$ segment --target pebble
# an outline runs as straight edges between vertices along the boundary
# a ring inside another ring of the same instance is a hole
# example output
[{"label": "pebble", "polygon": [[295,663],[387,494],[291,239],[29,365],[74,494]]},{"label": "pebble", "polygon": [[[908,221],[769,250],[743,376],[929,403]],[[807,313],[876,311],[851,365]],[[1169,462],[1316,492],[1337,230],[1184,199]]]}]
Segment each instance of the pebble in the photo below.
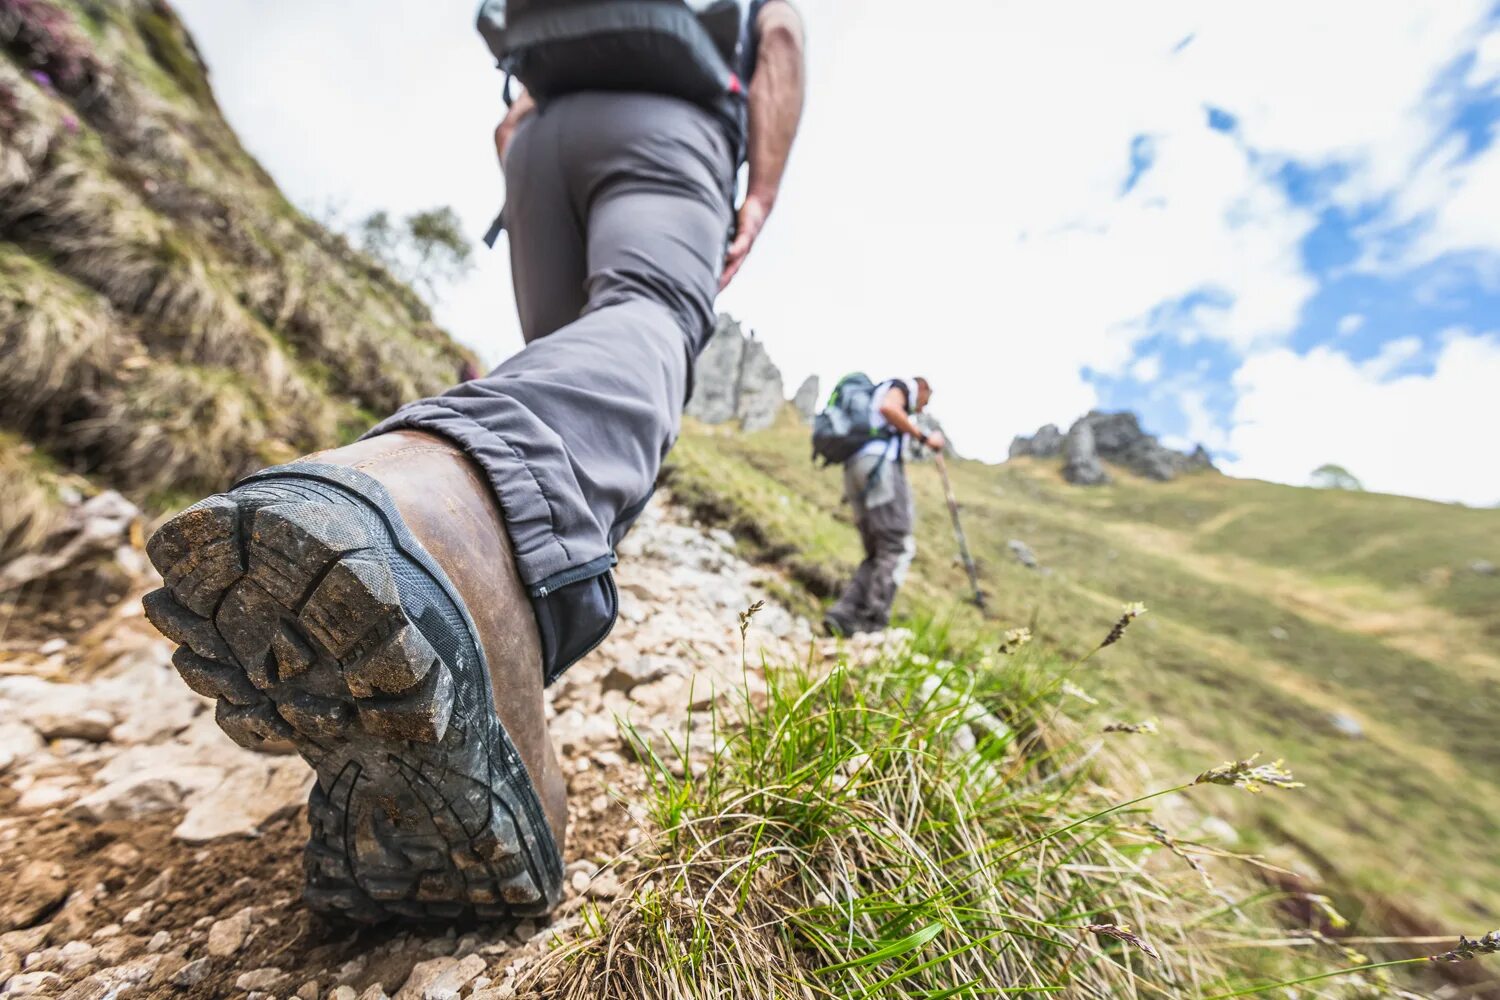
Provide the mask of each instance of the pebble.
[{"label": "pebble", "polygon": [[250,930],[252,912],[250,908],[243,908],[230,917],[216,921],[209,930],[207,948],[209,955],[215,957],[228,957],[237,953],[243,945]]},{"label": "pebble", "polygon": [[171,982],[175,985],[188,988],[200,983],[206,978],[212,967],[212,961],[207,958],[200,958],[187,963],[171,976]]},{"label": "pebble", "polygon": [[44,996],[52,992],[54,987],[61,984],[61,978],[57,973],[49,972],[20,973],[11,977],[6,984],[6,997]]},{"label": "pebble", "polygon": [[284,978],[285,974],[277,967],[265,967],[246,972],[238,976],[235,981],[236,988],[248,992],[254,990],[269,990]]},{"label": "pebble", "polygon": [[340,985],[331,990],[325,1000],[358,1000],[358,996],[355,990],[351,987],[347,985]]},{"label": "pebble", "polygon": [[158,932],[151,938],[146,947],[148,952],[160,952],[166,949],[170,943],[171,937],[167,931],[163,930]]},{"label": "pebble", "polygon": [[320,993],[320,983],[315,979],[311,979],[303,983],[296,991],[295,996],[302,1000],[318,1000]]}]

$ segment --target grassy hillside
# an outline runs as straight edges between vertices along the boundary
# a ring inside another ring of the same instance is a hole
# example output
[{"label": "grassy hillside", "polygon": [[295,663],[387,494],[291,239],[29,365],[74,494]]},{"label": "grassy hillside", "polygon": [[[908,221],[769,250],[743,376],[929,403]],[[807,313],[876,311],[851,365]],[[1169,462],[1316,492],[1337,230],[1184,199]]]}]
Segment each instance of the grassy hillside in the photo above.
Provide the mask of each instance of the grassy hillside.
[{"label": "grassy hillside", "polygon": [[[1067,485],[1054,464],[1029,460],[998,466],[956,461],[950,467],[992,609],[988,621],[960,600],[967,591],[935,468],[918,466],[910,474],[919,511],[919,554],[897,610],[906,616],[951,616],[957,629],[996,637],[1003,626],[1030,625],[1042,641],[1063,655],[1078,655],[1096,641],[1097,623],[1131,600],[1151,608],[1128,643],[1074,679],[1083,687],[1160,720],[1164,738],[1152,746],[1166,768],[1264,751],[1285,758],[1309,787],[1293,805],[1249,799],[1237,817],[1252,846],[1297,842],[1301,857],[1277,853],[1279,860],[1318,865],[1352,905],[1394,906],[1386,926],[1458,928],[1500,920],[1500,868],[1490,847],[1500,829],[1500,740],[1494,738],[1500,711],[1500,578],[1471,568],[1476,560],[1500,561],[1500,511],[1467,509],[1390,496],[1316,491],[1203,474],[1166,484],[1144,482],[1118,470],[1114,486],[1088,490]],[[704,515],[732,524],[763,554],[782,561],[815,594],[831,596],[859,558],[857,538],[839,496],[840,476],[809,464],[806,429],[789,417],[777,428],[751,436],[692,425],[670,460],[671,486]],[[1022,567],[1006,546],[1011,538],[1027,542],[1042,563],[1040,572]]]},{"label": "grassy hillside", "polygon": [[10,490],[29,502],[0,509],[0,557],[33,542],[58,507],[48,478],[55,471],[85,474],[94,484],[118,487],[159,509],[224,485],[255,467],[349,438],[402,401],[450,384],[466,354],[432,323],[426,307],[404,286],[294,209],[238,143],[216,106],[203,64],[171,8],[161,0],[0,0],[0,358],[0,464],[27,479]]}]

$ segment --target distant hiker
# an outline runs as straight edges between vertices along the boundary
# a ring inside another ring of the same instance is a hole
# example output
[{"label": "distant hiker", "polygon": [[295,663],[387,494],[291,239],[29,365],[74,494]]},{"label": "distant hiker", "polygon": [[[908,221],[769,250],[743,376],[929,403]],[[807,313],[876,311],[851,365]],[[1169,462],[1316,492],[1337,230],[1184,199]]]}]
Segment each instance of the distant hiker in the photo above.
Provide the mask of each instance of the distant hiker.
[{"label": "distant hiker", "polygon": [[[306,901],[315,909],[366,923],[388,918],[510,918],[547,913],[561,898],[567,790],[547,733],[542,688],[602,641],[615,622],[614,549],[651,496],[661,462],[678,435],[694,361],[713,331],[715,296],[741,268],[776,200],[803,103],[802,27],[787,0],[613,0],[602,5],[543,0],[486,0],[478,24],[504,70],[527,86],[494,134],[510,201],[504,219],[525,348],[490,373],[401,408],[356,443],[263,471],[175,517],[147,546],[167,585],[145,598],[149,619],[181,645],[173,661],[190,687],[217,700],[218,724],[242,745],[293,745],[318,771],[309,806]],[[734,179],[748,161],[747,192],[736,213]]]},{"label": "distant hiker", "polygon": [[913,504],[905,472],[905,443],[908,437],[941,454],[947,443],[940,429],[926,434],[911,418],[925,409],[931,397],[931,385],[923,378],[889,380],[876,385],[861,373],[844,378],[831,395],[829,404],[814,422],[814,449],[823,459],[843,462],[846,498],[853,509],[865,556],[842,596],[824,616],[824,626],[831,634],[848,635],[887,627],[892,604],[915,553]]}]

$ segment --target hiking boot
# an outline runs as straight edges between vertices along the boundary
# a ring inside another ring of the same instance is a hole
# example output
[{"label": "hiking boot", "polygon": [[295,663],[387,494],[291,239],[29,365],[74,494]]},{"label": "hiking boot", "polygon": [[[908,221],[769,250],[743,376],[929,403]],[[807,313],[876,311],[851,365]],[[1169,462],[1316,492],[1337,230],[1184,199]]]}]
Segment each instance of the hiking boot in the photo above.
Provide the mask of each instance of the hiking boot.
[{"label": "hiking boot", "polygon": [[177,515],[153,536],[146,549],[167,585],[144,598],[147,616],[164,635],[181,644],[172,661],[190,688],[217,701],[216,720],[237,743],[252,748],[288,740],[318,773],[308,806],[311,832],[305,855],[306,902],[320,912],[368,923],[390,918],[507,918],[545,914],[559,902],[567,793],[545,726],[540,642],[533,611],[517,573],[500,511],[479,471],[446,439],[402,430],[260,472]]}]

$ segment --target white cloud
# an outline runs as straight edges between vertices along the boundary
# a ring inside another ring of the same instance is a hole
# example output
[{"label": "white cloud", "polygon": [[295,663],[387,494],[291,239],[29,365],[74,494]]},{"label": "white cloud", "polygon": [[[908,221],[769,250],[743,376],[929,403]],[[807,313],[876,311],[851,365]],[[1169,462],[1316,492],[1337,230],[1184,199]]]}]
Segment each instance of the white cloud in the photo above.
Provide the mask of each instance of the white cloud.
[{"label": "white cloud", "polygon": [[1137,381],[1146,384],[1154,383],[1160,378],[1162,371],[1162,358],[1158,355],[1147,355],[1136,360],[1130,367],[1130,376]]},{"label": "white cloud", "polygon": [[1242,457],[1225,468],[1230,474],[1304,484],[1312,470],[1327,462],[1339,463],[1359,477],[1368,489],[1486,505],[1500,501],[1500,471],[1481,448],[1500,415],[1493,389],[1500,381],[1500,334],[1473,335],[1454,332],[1446,336],[1431,373],[1388,377],[1388,359],[1378,358],[1362,365],[1323,346],[1302,357],[1280,348],[1250,357],[1234,379],[1239,395],[1228,446]]},{"label": "white cloud", "polygon": [[1356,332],[1364,326],[1366,318],[1363,314],[1351,313],[1345,315],[1339,319],[1336,329],[1338,336],[1349,336]]}]

